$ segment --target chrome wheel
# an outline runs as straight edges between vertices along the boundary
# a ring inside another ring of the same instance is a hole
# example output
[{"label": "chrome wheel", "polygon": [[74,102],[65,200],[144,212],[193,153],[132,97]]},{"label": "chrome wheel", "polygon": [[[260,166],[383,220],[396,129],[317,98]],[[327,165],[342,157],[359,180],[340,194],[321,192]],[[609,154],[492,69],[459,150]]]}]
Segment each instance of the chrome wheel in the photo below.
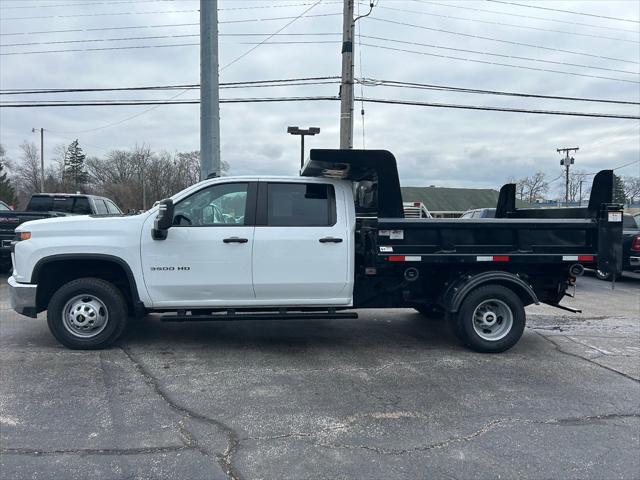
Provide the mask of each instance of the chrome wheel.
[{"label": "chrome wheel", "polygon": [[74,336],[82,338],[91,338],[101,333],[107,325],[109,317],[107,309],[104,303],[98,298],[92,295],[87,294],[75,296],[68,301],[63,308],[62,314],[63,324],[66,330]]},{"label": "chrome wheel", "polygon": [[473,327],[476,333],[483,339],[489,341],[496,341],[505,337],[510,331],[513,325],[513,313],[511,309],[505,302],[495,299],[487,299],[478,305],[475,309],[473,315]]}]

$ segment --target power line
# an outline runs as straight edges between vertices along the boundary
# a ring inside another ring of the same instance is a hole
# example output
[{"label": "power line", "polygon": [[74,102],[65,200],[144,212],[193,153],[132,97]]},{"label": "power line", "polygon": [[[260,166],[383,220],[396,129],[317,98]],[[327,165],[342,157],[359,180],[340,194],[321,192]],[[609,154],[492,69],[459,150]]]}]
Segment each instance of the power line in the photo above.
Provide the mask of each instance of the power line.
[{"label": "power line", "polygon": [[[56,93],[95,92],[122,91],[137,90],[161,90],[184,89],[190,89],[199,88],[200,84],[183,84],[179,85],[170,85],[148,86],[100,88],[79,88],[49,89],[31,89],[27,90],[15,89],[10,89],[0,90],[0,95],[33,94]],[[319,83],[318,81],[332,80],[339,79],[339,76],[322,76],[318,77],[304,77],[284,79],[275,79],[229,82],[223,82],[219,84],[223,88],[232,88],[242,86],[273,86],[273,84],[278,84],[275,86],[288,86],[292,82],[310,82],[308,83],[298,83],[301,85],[313,85]]]},{"label": "power line", "polygon": [[260,46],[266,43],[266,42],[298,20],[303,17],[312,9],[322,2],[322,0],[318,0],[306,9],[301,13],[297,16],[292,19],[282,27],[280,28],[257,44],[222,67],[221,66],[221,70],[225,69],[234,64],[252,52]]},{"label": "power line", "polygon": [[372,103],[393,104],[397,105],[420,106],[424,106],[441,108],[464,109],[500,112],[538,114],[585,117],[620,119],[640,120],[640,116],[601,113],[581,112],[530,109],[499,107],[437,103],[389,99],[369,98],[356,98],[356,100]]},{"label": "power line", "polygon": [[[130,26],[106,27],[79,29],[49,30],[45,30],[26,32],[18,32],[0,33],[0,36],[27,35],[55,33],[70,33],[113,30],[142,29],[147,28],[163,28],[191,26],[199,26],[199,23],[182,23],[178,24],[168,24],[150,25]],[[231,24],[244,23],[265,22],[296,19],[295,15],[285,17],[273,17],[219,21],[218,24]],[[336,16],[343,15],[340,13],[325,13],[321,14],[306,15],[305,18],[314,18]]]},{"label": "power line", "polygon": [[528,19],[533,19],[543,21],[558,23],[566,26],[568,24],[578,26],[594,28],[614,31],[618,31],[637,34],[636,30],[623,29],[619,28],[592,24],[579,23],[574,21],[560,20],[551,18],[539,17],[535,16],[518,14],[511,12],[498,11],[458,5],[452,4],[448,4],[427,0],[411,0],[413,1],[422,4],[434,5],[442,7],[446,7],[492,14],[497,15],[509,16]]},{"label": "power line", "polygon": [[422,29],[466,37],[502,43],[546,50],[571,54],[618,61],[636,64],[640,64],[640,62],[626,60],[617,58],[591,54],[584,52],[580,52],[548,47],[520,42],[511,41],[489,37],[435,28],[412,24],[410,23],[372,17],[368,17],[371,20]]},{"label": "power line", "polygon": [[577,15],[593,17],[606,19],[620,21],[635,23],[640,23],[638,20],[627,19],[596,14],[581,12],[559,9],[537,6],[538,5],[523,4],[519,3],[500,0],[486,0],[486,1],[494,3],[510,5],[518,6],[527,8],[542,9],[540,10],[552,11]]},{"label": "power line", "polygon": [[[122,41],[141,40],[158,39],[175,38],[198,37],[200,34],[180,34],[176,35],[160,35],[133,37],[120,37],[96,39],[64,40],[58,41],[36,42],[28,42],[8,44],[2,44],[1,47],[31,46],[36,45],[47,45],[66,44],[85,43],[115,41]],[[278,33],[277,36],[336,36],[341,34],[338,32],[320,32],[316,33]],[[273,35],[268,33],[219,33],[218,36],[223,37],[239,37],[266,36]]]},{"label": "power line", "polygon": [[0,20],[6,21],[11,20],[26,20],[41,19],[64,18],[92,17],[105,16],[141,15],[150,14],[166,14],[199,12],[198,8],[189,10],[179,10],[157,11],[131,12],[98,13],[82,14],[58,15],[35,16],[25,17],[8,17],[0,18]]},{"label": "power line", "polygon": [[[550,95],[494,90],[468,88],[455,86],[370,78],[361,78],[356,81],[362,85],[431,90],[457,93],[491,95],[554,100],[587,102],[626,105],[640,105],[640,102],[599,98]],[[198,89],[200,84],[180,84],[178,85],[161,85],[128,87],[92,88],[66,88],[18,89],[8,89],[0,90],[0,95],[19,95],[42,94],[75,93],[109,92],[116,91],[152,91]],[[321,76],[317,77],[303,77],[284,79],[276,79],[230,82],[220,82],[220,88],[275,87],[297,85],[301,86],[308,85],[333,84],[341,77],[338,76]]]},{"label": "power line", "polygon": [[[539,114],[584,117],[640,120],[640,116],[587,112],[530,109],[484,106],[457,104],[412,101],[393,99],[369,98],[354,98],[358,101],[373,103],[458,109],[499,112]],[[132,101],[91,101],[87,102],[69,101],[65,103],[38,102],[17,104],[0,104],[1,108],[67,107],[90,106],[117,106],[152,105],[156,108],[161,105],[199,104],[200,99],[190,99],[188,100],[154,100]],[[309,96],[305,97],[265,97],[221,99],[220,103],[254,103],[277,102],[320,101],[336,101],[340,98],[336,96]]]},{"label": "power line", "polygon": [[444,15],[421,11],[384,6],[380,6],[380,8],[395,11],[436,17],[450,19],[494,25],[539,31],[577,36],[603,39],[626,42],[633,43],[640,43],[639,41],[635,40],[625,39],[617,37],[611,37],[584,33],[570,32],[561,30],[557,30],[521,25],[477,19],[478,18],[468,18],[448,15]]},{"label": "power line", "polygon": [[523,69],[537,71],[584,77],[629,83],[640,84],[639,81],[594,75],[576,73],[572,72],[554,70],[518,65],[487,61],[451,56],[405,49],[378,45],[365,43],[363,45],[371,47],[394,51],[398,51],[436,57],[450,59],[465,61],[469,62]]},{"label": "power line", "polygon": [[102,5],[128,4],[147,3],[155,3],[173,1],[171,0],[125,0],[117,1],[113,0],[108,2],[104,1],[98,2],[74,3],[59,4],[31,5],[9,6],[0,6],[0,10],[17,9],[49,8],[62,7],[72,6],[75,7],[79,6]]},{"label": "power line", "polygon": [[548,60],[512,55],[494,53],[483,51],[465,49],[449,47],[438,45],[417,42],[405,41],[381,37],[363,35],[362,37],[371,39],[411,45],[414,45],[447,50],[491,56],[544,63],[569,66],[622,73],[638,75],[640,72],[600,67],[589,65],[577,64],[566,62]]},{"label": "power line", "polygon": [[[158,108],[160,105],[155,105],[142,111],[112,123],[107,124],[97,127],[77,132],[75,133],[82,133],[91,132],[116,126],[143,115]],[[322,1],[319,0],[299,15],[291,18],[291,21],[266,38],[265,41],[282,32],[286,28],[299,19],[305,17],[306,13]],[[246,56],[261,45],[256,45],[256,46],[243,53],[229,62],[218,70],[219,73]],[[169,98],[169,100],[172,101],[190,90],[184,90]],[[319,14],[315,15],[308,15],[306,18],[312,17],[336,15],[334,14]]]},{"label": "power line", "polygon": [[536,94],[494,90],[474,89],[442,85],[429,84],[388,80],[364,79],[365,83],[375,86],[382,86],[412,88],[465,93],[489,95],[510,96],[516,97],[548,99],[554,100],[573,101],[592,102],[601,103],[631,105],[640,105],[640,102],[607,99],[580,97],[559,96]]},{"label": "power line", "polygon": [[[156,105],[154,106],[167,105],[199,104],[201,99],[189,99],[185,100],[144,100],[128,101],[124,100],[114,101],[92,101],[88,102],[76,101],[70,101],[66,103],[37,102],[21,104],[10,104],[0,103],[0,108],[24,108],[47,107],[67,107],[90,106],[125,106],[148,105]],[[220,103],[257,103],[280,102],[317,101],[330,101],[339,100],[338,96],[307,96],[305,97],[270,97],[238,98],[220,99]]]},{"label": "power line", "polygon": [[168,24],[150,25],[132,26],[110,27],[89,28],[83,29],[74,29],[52,30],[45,30],[26,32],[12,32],[8,33],[4,32],[0,32],[0,36],[30,35],[57,33],[67,33],[88,32],[99,31],[122,30],[153,28],[167,28],[191,26],[199,26],[199,23],[182,23],[180,24]]},{"label": "power line", "polygon": [[8,52],[0,53],[0,56],[10,56],[21,55],[42,54],[49,53],[82,52],[108,51],[121,50],[141,49],[160,48],[166,48],[192,46],[199,46],[199,42],[193,43],[170,44],[152,45],[143,45],[120,47],[98,47],[94,48],[72,49],[42,50],[36,51],[14,52]]}]

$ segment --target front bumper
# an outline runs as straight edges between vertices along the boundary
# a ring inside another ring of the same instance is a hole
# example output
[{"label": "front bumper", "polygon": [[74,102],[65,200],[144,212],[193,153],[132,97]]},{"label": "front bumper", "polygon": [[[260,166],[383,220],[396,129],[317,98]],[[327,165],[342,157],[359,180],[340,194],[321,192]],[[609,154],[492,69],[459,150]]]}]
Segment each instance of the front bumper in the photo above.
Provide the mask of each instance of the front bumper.
[{"label": "front bumper", "polygon": [[10,293],[10,303],[13,310],[20,314],[34,318],[37,317],[36,299],[37,285],[18,283],[12,275],[8,280],[8,282]]}]

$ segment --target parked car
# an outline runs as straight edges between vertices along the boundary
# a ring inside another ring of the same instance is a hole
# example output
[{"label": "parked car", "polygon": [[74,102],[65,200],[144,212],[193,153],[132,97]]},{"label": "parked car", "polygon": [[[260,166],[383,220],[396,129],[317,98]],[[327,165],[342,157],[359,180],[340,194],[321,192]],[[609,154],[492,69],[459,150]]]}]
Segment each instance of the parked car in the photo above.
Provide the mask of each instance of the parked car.
[{"label": "parked car", "polygon": [[[49,329],[60,343],[74,349],[106,348],[121,336],[130,317],[156,311],[164,321],[257,320],[301,318],[330,319],[357,318],[354,308],[413,308],[428,317],[436,310],[446,312],[460,341],[479,352],[501,352],[517,344],[525,328],[525,305],[543,303],[573,311],[560,303],[584,265],[617,270],[621,261],[621,206],[610,203],[614,172],[607,170],[595,175],[589,208],[560,211],[515,208],[515,188],[504,186],[498,204],[499,218],[466,221],[463,230],[458,219],[405,219],[396,162],[391,152],[376,150],[313,150],[299,177],[217,177],[193,185],[139,215],[97,218],[73,217],[26,222],[17,228],[14,249],[14,273],[8,280],[12,309],[31,318],[46,310]],[[360,216],[362,209],[372,216]]]},{"label": "parked car", "polygon": [[[622,249],[623,251],[622,270],[632,272],[640,270],[640,225],[632,215],[628,214],[623,214],[623,228]],[[596,277],[601,280],[610,280],[612,277],[612,273],[603,271],[596,269]]]},{"label": "parked car", "polygon": [[32,195],[25,210],[16,212],[9,210],[0,209],[0,271],[7,271],[11,264],[10,248],[15,235],[15,228],[24,222],[54,217],[60,217],[70,215],[98,215],[121,214],[121,211],[113,201],[107,198],[92,195],[74,194],[37,193]]},{"label": "parked car", "polygon": [[12,210],[5,202],[1,201],[0,202],[0,212],[5,211],[12,211]]},{"label": "parked car", "polygon": [[433,218],[431,214],[424,204],[423,202],[403,202],[403,206],[404,214],[405,218]]},{"label": "parked car", "polygon": [[496,210],[495,208],[481,208],[479,209],[468,210],[459,218],[494,218]]}]

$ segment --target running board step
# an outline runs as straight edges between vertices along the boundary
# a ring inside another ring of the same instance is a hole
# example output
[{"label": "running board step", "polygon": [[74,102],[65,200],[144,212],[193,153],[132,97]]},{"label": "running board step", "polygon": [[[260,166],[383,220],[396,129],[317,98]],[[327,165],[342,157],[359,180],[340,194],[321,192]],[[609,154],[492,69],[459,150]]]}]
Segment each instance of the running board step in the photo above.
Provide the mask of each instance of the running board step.
[{"label": "running board step", "polygon": [[221,321],[254,320],[284,320],[323,319],[357,319],[359,315],[355,312],[293,312],[281,313],[277,312],[257,313],[247,312],[249,313],[227,313],[204,315],[200,314],[190,315],[163,315],[160,321],[167,322],[182,322]]}]

